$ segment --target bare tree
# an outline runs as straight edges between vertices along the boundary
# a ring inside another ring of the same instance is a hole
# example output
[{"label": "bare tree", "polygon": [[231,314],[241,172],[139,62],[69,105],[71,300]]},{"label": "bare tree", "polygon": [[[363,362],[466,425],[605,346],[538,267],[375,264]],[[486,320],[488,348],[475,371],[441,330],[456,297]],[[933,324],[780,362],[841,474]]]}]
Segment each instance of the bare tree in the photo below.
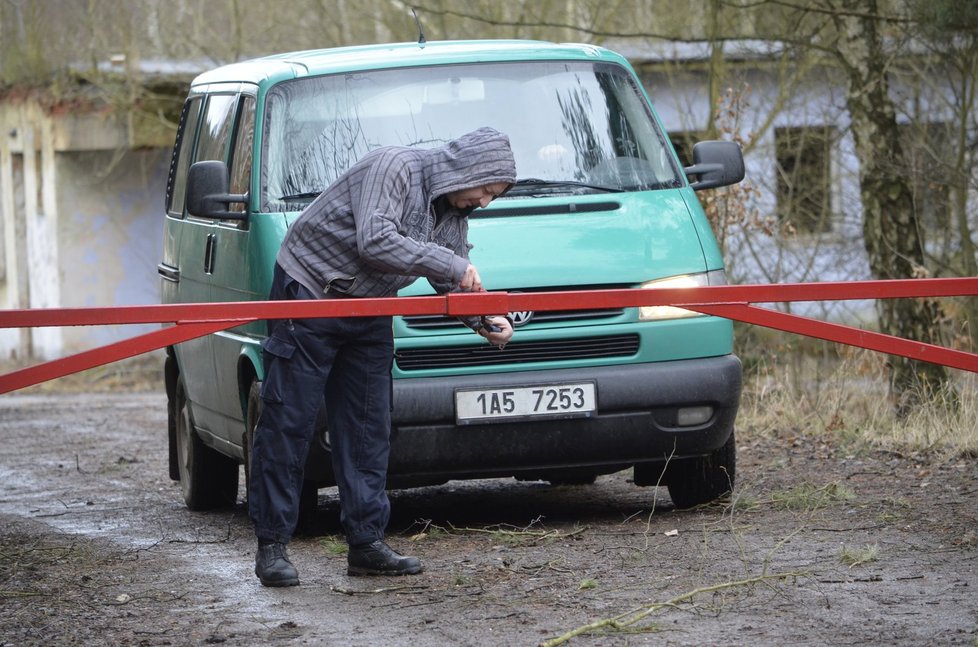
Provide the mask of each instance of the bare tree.
[{"label": "bare tree", "polygon": [[[877,0],[829,0],[825,6],[832,11],[832,20],[838,34],[834,38],[838,60],[848,80],[847,105],[860,166],[859,178],[863,216],[863,236],[872,274],[877,279],[913,278],[926,275],[924,252],[910,182],[904,170],[904,148],[896,117],[896,109],[889,91],[889,53],[883,43],[883,25]],[[940,305],[933,299],[889,300],[879,301],[880,328],[885,332],[928,343],[939,342]],[[906,414],[923,399],[946,389],[949,375],[943,366],[893,356],[891,360],[891,392],[899,414]]]},{"label": "bare tree", "polygon": [[[929,269],[940,275],[978,276],[978,263],[972,231],[974,218],[969,199],[977,188],[974,176],[978,152],[978,4],[953,0],[912,0],[910,5],[916,29],[906,35],[922,46],[925,55],[908,60],[903,73],[918,82],[908,86],[917,93],[912,104],[920,106],[920,110],[908,115],[916,153],[911,169],[916,175],[917,201],[931,220],[923,230]],[[973,350],[978,348],[978,300],[966,299],[961,304],[962,318],[970,327],[964,332]]]}]

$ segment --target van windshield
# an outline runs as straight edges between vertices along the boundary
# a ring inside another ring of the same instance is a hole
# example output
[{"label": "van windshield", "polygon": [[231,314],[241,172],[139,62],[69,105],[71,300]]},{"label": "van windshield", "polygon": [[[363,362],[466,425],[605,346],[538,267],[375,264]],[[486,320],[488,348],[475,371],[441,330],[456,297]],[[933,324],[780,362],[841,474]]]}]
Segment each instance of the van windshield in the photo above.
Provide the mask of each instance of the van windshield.
[{"label": "van windshield", "polygon": [[421,67],[303,78],[279,84],[268,93],[264,124],[262,202],[263,211],[298,211],[368,151],[378,147],[394,145],[425,148],[438,146],[481,126],[490,126],[510,136],[520,181],[507,196],[567,195],[611,191],[652,190],[683,185],[668,145],[631,76],[623,67],[604,62],[523,62]]}]

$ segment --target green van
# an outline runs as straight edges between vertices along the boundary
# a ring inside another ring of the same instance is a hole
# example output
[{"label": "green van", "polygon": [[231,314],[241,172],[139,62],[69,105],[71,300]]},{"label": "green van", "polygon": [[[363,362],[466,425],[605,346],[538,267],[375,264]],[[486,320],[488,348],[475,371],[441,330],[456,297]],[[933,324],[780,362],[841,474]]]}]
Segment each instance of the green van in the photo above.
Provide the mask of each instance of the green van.
[{"label": "green van", "polygon": [[[722,257],[695,191],[739,182],[745,174],[740,150],[733,142],[701,142],[693,149],[694,164],[684,170],[630,64],[620,55],[599,47],[528,41],[465,41],[369,46],[289,53],[220,67],[195,78],[182,112],[167,185],[163,259],[159,265],[164,303],[266,300],[276,253],[287,228],[312,199],[368,150],[385,145],[433,147],[484,125],[510,135],[519,181],[506,195],[470,216],[471,257],[489,290],[522,292],[719,285],[725,283]],[[732,489],[736,457],[734,425],[741,389],[741,364],[732,351],[732,323],[672,307],[598,308],[512,313],[517,334],[501,352],[450,317],[416,316],[395,317],[394,405],[389,487],[405,487],[471,478],[500,477],[584,484],[603,474],[633,468],[636,485],[666,486],[676,507],[687,507],[713,500]],[[240,463],[247,469],[250,441],[260,408],[262,321],[169,347],[165,365],[171,478],[180,481],[187,506],[203,509],[235,503]],[[306,469],[305,506],[315,502],[317,488],[332,485],[328,432],[322,417]],[[400,295],[432,294],[429,284],[418,280]]]}]

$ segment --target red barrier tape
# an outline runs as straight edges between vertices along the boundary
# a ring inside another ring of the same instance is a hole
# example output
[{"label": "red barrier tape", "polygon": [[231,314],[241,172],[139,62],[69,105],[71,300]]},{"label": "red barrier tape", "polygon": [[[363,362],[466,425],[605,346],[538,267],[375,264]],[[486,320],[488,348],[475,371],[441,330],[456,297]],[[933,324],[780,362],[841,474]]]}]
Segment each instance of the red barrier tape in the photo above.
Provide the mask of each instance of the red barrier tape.
[{"label": "red barrier tape", "polygon": [[750,305],[754,303],[959,296],[978,296],[978,278],[958,278],[724,286],[643,290],[630,289],[525,293],[490,292],[421,297],[368,298],[343,300],[234,302],[26,310],[11,310],[0,313],[0,328],[161,323],[176,324],[154,332],[0,376],[0,394],[258,320],[339,316],[441,315],[459,316],[531,310],[564,310],[650,306],[675,306],[721,317],[971,371],[978,372],[978,355]]}]

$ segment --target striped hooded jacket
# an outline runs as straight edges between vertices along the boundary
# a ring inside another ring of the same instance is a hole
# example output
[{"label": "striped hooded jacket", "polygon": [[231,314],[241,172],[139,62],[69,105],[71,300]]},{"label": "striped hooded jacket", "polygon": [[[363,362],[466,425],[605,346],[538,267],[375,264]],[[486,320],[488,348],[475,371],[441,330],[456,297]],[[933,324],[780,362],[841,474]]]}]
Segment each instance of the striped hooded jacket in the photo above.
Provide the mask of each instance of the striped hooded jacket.
[{"label": "striped hooded jacket", "polygon": [[330,290],[358,297],[390,297],[422,275],[440,293],[456,290],[468,264],[468,211],[449,207],[437,221],[433,204],[438,197],[456,191],[502,182],[515,183],[515,163],[508,137],[493,129],[484,127],[462,136],[441,147],[430,149],[389,147],[372,150],[342,175],[308,206],[288,230],[276,260],[286,272],[312,292],[323,297]]}]

